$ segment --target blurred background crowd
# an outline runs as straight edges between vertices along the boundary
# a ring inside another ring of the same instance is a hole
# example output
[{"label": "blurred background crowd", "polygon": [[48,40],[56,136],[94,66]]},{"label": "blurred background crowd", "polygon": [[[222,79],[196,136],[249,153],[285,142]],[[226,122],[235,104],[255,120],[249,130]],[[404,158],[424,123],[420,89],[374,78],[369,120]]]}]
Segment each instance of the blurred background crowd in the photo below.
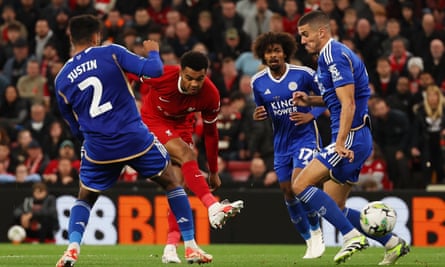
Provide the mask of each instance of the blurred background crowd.
[{"label": "blurred background crowd", "polygon": [[[60,115],[55,99],[54,78],[70,55],[70,45],[67,33],[68,18],[81,14],[94,14],[103,20],[103,44],[116,43],[126,47],[135,53],[145,57],[142,41],[148,38],[160,42],[160,51],[164,64],[178,64],[183,52],[194,49],[207,54],[211,63],[208,74],[221,93],[221,110],[218,120],[220,140],[220,175],[224,186],[276,187],[276,176],[273,170],[272,128],[269,122],[254,122],[251,115],[255,106],[250,85],[251,78],[262,66],[251,50],[252,44],[257,36],[268,31],[283,31],[292,34],[298,41],[297,20],[306,12],[319,9],[330,15],[333,36],[353,49],[364,61],[368,69],[373,96],[368,104],[373,121],[374,151],[362,170],[357,190],[423,189],[429,184],[444,183],[445,118],[444,105],[445,79],[445,0],[182,0],[0,0],[0,183],[17,183],[42,181],[48,185],[77,186],[80,161],[80,144],[73,137]],[[291,63],[315,68],[316,59],[300,46]],[[202,123],[198,115],[195,131],[196,150],[199,154],[202,170],[206,170],[202,137]],[[317,118],[324,145],[330,141],[329,114]],[[121,182],[135,182],[137,175],[130,167],[122,171]],[[139,103],[145,92],[139,83],[133,85]]]}]

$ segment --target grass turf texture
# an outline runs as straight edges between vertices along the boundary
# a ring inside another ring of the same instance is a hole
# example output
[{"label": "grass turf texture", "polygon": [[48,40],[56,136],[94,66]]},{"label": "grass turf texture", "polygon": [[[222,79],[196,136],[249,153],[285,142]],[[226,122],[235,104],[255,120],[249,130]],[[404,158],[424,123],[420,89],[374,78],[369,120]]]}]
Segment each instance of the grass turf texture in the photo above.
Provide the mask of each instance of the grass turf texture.
[{"label": "grass turf texture", "polygon": [[[320,259],[306,260],[301,259],[305,251],[305,246],[301,245],[226,245],[216,244],[201,247],[214,256],[214,260],[209,266],[239,267],[278,266],[308,266],[313,267],[334,266],[333,257],[338,251],[340,247],[328,247],[325,253]],[[164,246],[134,245],[96,246],[83,245],[81,249],[81,254],[75,267],[120,266],[124,267],[149,266],[167,266],[160,262]],[[30,266],[54,266],[66,247],[57,245],[0,244],[0,267]],[[445,266],[445,257],[444,248],[411,247],[411,253],[399,260],[397,266],[414,266],[418,267]],[[349,260],[340,266],[377,266],[383,256],[384,248],[372,247],[356,254]],[[183,255],[184,251],[183,246],[179,246],[178,251],[183,265],[187,265],[184,261]]]}]

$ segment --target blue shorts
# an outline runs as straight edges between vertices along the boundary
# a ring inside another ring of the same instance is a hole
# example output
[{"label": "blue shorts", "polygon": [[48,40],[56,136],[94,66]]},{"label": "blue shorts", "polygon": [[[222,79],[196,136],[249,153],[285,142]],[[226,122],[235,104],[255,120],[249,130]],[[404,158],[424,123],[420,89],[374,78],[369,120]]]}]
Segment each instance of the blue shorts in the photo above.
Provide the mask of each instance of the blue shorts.
[{"label": "blue shorts", "polygon": [[111,163],[103,164],[99,164],[88,161],[85,157],[82,157],[80,172],[80,178],[82,185],[93,191],[103,191],[113,186],[117,181],[121,173],[124,166],[128,165],[137,171],[139,175],[145,178],[151,178],[161,174],[169,163],[170,158],[166,150],[160,142],[156,138],[150,148],[148,148],[146,152],[140,156],[123,161],[118,161]]},{"label": "blue shorts", "polygon": [[330,175],[332,179],[340,183],[344,183],[355,184],[358,180],[359,173],[364,163],[371,153],[373,143],[371,132],[369,127],[365,126],[357,131],[351,131],[348,135],[346,142],[346,147],[354,152],[354,161],[351,163],[348,158],[342,158],[334,151],[335,147],[335,141],[321,150],[315,158],[316,158],[330,170]]},{"label": "blue shorts", "polygon": [[316,153],[317,147],[316,149],[315,143],[309,147],[307,144],[300,143],[299,145],[295,146],[293,150],[296,152],[291,155],[274,155],[274,169],[277,175],[279,183],[291,181],[292,173],[295,168],[304,168],[312,159]]}]

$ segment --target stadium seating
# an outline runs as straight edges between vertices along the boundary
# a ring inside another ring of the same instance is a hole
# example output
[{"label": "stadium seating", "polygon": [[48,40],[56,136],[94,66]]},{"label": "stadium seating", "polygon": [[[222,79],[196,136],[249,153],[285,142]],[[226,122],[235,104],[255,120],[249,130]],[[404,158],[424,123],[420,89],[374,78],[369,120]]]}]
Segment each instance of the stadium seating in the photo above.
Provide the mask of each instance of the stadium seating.
[{"label": "stadium seating", "polygon": [[246,161],[230,160],[232,161],[227,161],[226,166],[227,170],[229,171],[232,176],[234,182],[245,182],[247,181],[250,174],[250,167],[251,163],[250,161]]}]

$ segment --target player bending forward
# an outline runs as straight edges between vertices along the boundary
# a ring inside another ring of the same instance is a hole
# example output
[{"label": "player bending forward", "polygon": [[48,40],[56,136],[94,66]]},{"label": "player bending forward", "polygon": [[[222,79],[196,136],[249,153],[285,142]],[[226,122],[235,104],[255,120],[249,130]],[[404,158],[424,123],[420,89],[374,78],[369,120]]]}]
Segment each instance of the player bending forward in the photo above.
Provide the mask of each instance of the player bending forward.
[{"label": "player bending forward", "polygon": [[[243,207],[243,201],[239,200],[231,203],[227,201],[219,202],[211,192],[207,183],[199,168],[196,154],[193,149],[193,131],[195,119],[195,112],[200,112],[204,122],[204,137],[209,170],[209,183],[214,189],[220,186],[221,182],[218,173],[217,165],[218,147],[218,132],[216,124],[217,118],[220,108],[220,97],[217,89],[207,76],[207,71],[209,62],[207,57],[200,52],[188,51],[181,57],[180,66],[164,66],[164,74],[158,78],[141,78],[144,85],[149,87],[147,94],[144,98],[141,113],[144,122],[166,148],[171,157],[173,163],[180,167],[186,185],[201,201],[208,209],[209,220],[212,228],[221,228],[228,219],[236,215]],[[176,252],[176,247],[180,240],[179,228],[174,215],[170,211],[168,219],[169,229],[167,242],[162,259],[163,263],[181,263]]]}]

